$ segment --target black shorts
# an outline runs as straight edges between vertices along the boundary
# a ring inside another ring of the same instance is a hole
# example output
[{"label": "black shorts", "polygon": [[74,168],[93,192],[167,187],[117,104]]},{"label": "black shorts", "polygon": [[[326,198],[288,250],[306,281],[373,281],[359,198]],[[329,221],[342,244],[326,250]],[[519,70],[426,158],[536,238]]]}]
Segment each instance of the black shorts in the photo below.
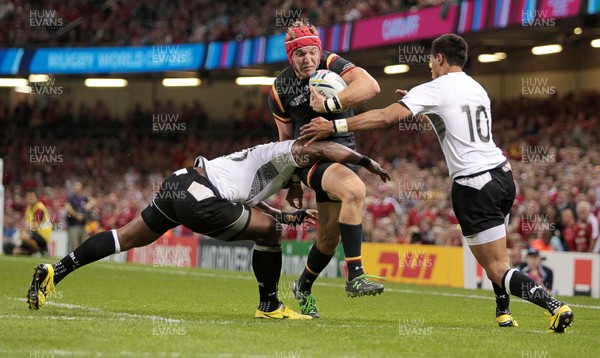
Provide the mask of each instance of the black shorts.
[{"label": "black shorts", "polygon": [[[338,200],[331,199],[327,193],[322,187],[322,179],[324,174],[328,167],[336,162],[322,161],[318,160],[316,163],[309,167],[297,169],[298,174],[303,183],[315,191],[316,197],[316,202],[320,203],[327,202],[338,202]],[[353,164],[341,164],[346,166],[355,173],[358,173],[358,166]]]},{"label": "black shorts", "polygon": [[217,190],[208,179],[202,176],[193,168],[185,168],[177,171],[164,180],[151,203],[142,211],[141,216],[146,225],[157,234],[162,234],[170,229],[179,225],[183,225],[195,232],[209,236],[213,238],[224,240],[231,240],[243,233],[246,229],[250,222],[251,214],[249,207],[223,199]]},{"label": "black shorts", "polygon": [[500,232],[505,232],[505,226],[516,195],[516,189],[509,163],[500,167],[471,176],[456,178],[453,183],[451,191],[452,205],[463,234],[469,241],[470,237],[487,231],[490,235],[485,234],[481,237],[473,239],[469,244],[480,244],[501,238]]}]

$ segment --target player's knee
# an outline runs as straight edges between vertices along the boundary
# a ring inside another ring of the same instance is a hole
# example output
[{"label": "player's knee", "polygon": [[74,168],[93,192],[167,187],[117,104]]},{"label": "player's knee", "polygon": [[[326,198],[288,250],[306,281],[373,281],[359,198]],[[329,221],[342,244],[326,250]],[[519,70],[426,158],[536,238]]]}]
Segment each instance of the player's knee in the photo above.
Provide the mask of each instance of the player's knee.
[{"label": "player's knee", "polygon": [[267,227],[264,233],[260,238],[255,241],[258,245],[269,246],[275,246],[279,245],[281,240],[282,226],[280,223],[275,220],[269,220]]},{"label": "player's knee", "polygon": [[357,178],[357,180],[348,181],[346,185],[342,186],[338,197],[340,197],[341,201],[345,203],[356,204],[358,205],[363,203],[365,199],[366,195],[366,187],[361,180]]},{"label": "player's knee", "polygon": [[125,251],[129,250],[133,248],[140,247],[147,245],[151,242],[142,235],[133,230],[128,226],[122,227],[124,228],[117,229],[117,236],[119,243],[121,251]]},{"label": "player's knee", "polygon": [[135,238],[129,231],[124,229],[126,228],[122,228],[117,230],[117,236],[118,238],[121,251],[126,251],[136,247],[142,246],[140,245],[136,245]]}]

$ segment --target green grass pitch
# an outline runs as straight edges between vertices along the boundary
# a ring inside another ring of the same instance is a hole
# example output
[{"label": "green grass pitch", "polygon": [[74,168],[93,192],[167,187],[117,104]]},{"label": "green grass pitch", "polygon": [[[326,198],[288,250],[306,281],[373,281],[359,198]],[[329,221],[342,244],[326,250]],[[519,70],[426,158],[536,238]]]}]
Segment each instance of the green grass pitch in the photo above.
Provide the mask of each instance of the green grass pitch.
[{"label": "green grass pitch", "polygon": [[[73,273],[57,286],[57,292],[40,311],[28,310],[25,298],[33,269],[39,259],[0,256],[0,323],[0,357],[114,357],[342,357],[583,357],[600,357],[600,300],[583,297],[562,298],[573,307],[575,315],[574,325],[561,335],[546,333],[549,323],[542,309],[516,298],[512,300],[513,315],[519,322],[520,327],[500,329],[493,320],[495,305],[491,292],[387,283],[385,292],[381,296],[350,299],[345,296],[342,279],[321,279],[314,288],[322,318],[310,321],[288,321],[258,320],[253,317],[258,298],[254,276],[250,273],[128,265],[101,262],[86,266]],[[293,277],[283,276],[280,285],[280,298],[293,309],[298,308],[289,291]]]}]

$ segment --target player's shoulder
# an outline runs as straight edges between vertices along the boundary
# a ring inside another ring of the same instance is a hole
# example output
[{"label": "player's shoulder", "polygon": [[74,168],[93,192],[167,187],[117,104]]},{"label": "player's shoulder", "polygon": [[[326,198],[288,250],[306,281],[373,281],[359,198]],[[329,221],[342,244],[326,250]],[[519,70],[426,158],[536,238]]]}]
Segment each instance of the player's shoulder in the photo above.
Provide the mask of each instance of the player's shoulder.
[{"label": "player's shoulder", "polygon": [[288,78],[291,77],[295,76],[292,68],[290,67],[292,66],[288,66],[282,70],[276,77],[276,79]]},{"label": "player's shoulder", "polygon": [[322,51],[321,59],[320,62],[319,69],[327,69],[338,73],[339,74],[346,71],[351,68],[356,67],[353,63],[335,53],[327,51]]},{"label": "player's shoulder", "polygon": [[476,80],[465,72],[458,72],[448,76],[441,76],[444,77],[449,77],[445,84],[445,90],[451,92],[456,90],[456,88],[460,88],[464,91],[470,92],[479,96],[483,98],[487,98],[488,96],[487,92],[483,86]]},{"label": "player's shoulder", "polygon": [[437,83],[452,86],[458,84],[466,86],[481,87],[481,85],[473,78],[466,73],[462,71],[456,72],[449,73],[445,76],[441,76],[430,82]]},{"label": "player's shoulder", "polygon": [[410,89],[407,95],[403,97],[402,101],[406,99],[412,98],[416,96],[424,95],[441,87],[441,85],[442,84],[434,82],[437,80],[431,80],[433,81],[426,82],[418,85]]},{"label": "player's shoulder", "polygon": [[451,93],[455,92],[457,88],[466,88],[481,87],[474,79],[463,72],[458,72],[454,73],[449,73],[414,87],[410,92],[416,93],[424,91],[440,93],[439,92],[445,93],[449,92]]},{"label": "player's shoulder", "polygon": [[341,57],[337,54],[329,51],[322,50],[324,51],[321,51],[321,62],[325,61],[329,58],[333,56],[334,57]]}]

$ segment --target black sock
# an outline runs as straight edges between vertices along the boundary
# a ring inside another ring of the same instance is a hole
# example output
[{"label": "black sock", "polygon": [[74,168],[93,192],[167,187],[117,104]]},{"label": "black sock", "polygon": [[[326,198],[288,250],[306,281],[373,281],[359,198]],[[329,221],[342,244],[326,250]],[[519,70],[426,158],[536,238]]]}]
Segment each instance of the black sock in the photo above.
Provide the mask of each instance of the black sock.
[{"label": "black sock", "polygon": [[493,289],[495,294],[497,306],[496,310],[501,312],[505,312],[508,311],[510,302],[510,297],[506,291],[500,286],[495,283],[492,282]]},{"label": "black sock", "polygon": [[348,269],[348,279],[349,281],[359,276],[364,274],[361,255],[362,235],[362,224],[355,225],[339,223],[339,227],[342,245],[343,247]]},{"label": "black sock", "polygon": [[541,286],[528,276],[514,269],[510,269],[503,275],[503,286],[507,292],[537,305],[548,310],[551,314],[555,314],[558,309],[562,306],[561,302],[557,300]]},{"label": "black sock", "polygon": [[252,265],[254,273],[258,283],[260,302],[258,308],[260,311],[269,312],[276,310],[279,306],[278,294],[278,284],[281,272],[282,260],[281,246],[275,247],[271,247],[255,245],[253,250]]},{"label": "black sock", "polygon": [[113,231],[116,236],[116,230],[111,230],[98,233],[90,237],[86,240],[72,252],[55,264],[53,265],[55,273],[54,276],[54,284],[58,284],[61,280],[77,268],[96,261],[120,251],[120,246],[116,247],[115,237],[113,235]]},{"label": "black sock", "polygon": [[318,250],[316,243],[315,243],[309,252],[306,265],[299,279],[299,286],[298,290],[302,292],[311,292],[313,283],[317,278],[324,268],[325,269],[331,260],[334,255],[327,255]]}]

